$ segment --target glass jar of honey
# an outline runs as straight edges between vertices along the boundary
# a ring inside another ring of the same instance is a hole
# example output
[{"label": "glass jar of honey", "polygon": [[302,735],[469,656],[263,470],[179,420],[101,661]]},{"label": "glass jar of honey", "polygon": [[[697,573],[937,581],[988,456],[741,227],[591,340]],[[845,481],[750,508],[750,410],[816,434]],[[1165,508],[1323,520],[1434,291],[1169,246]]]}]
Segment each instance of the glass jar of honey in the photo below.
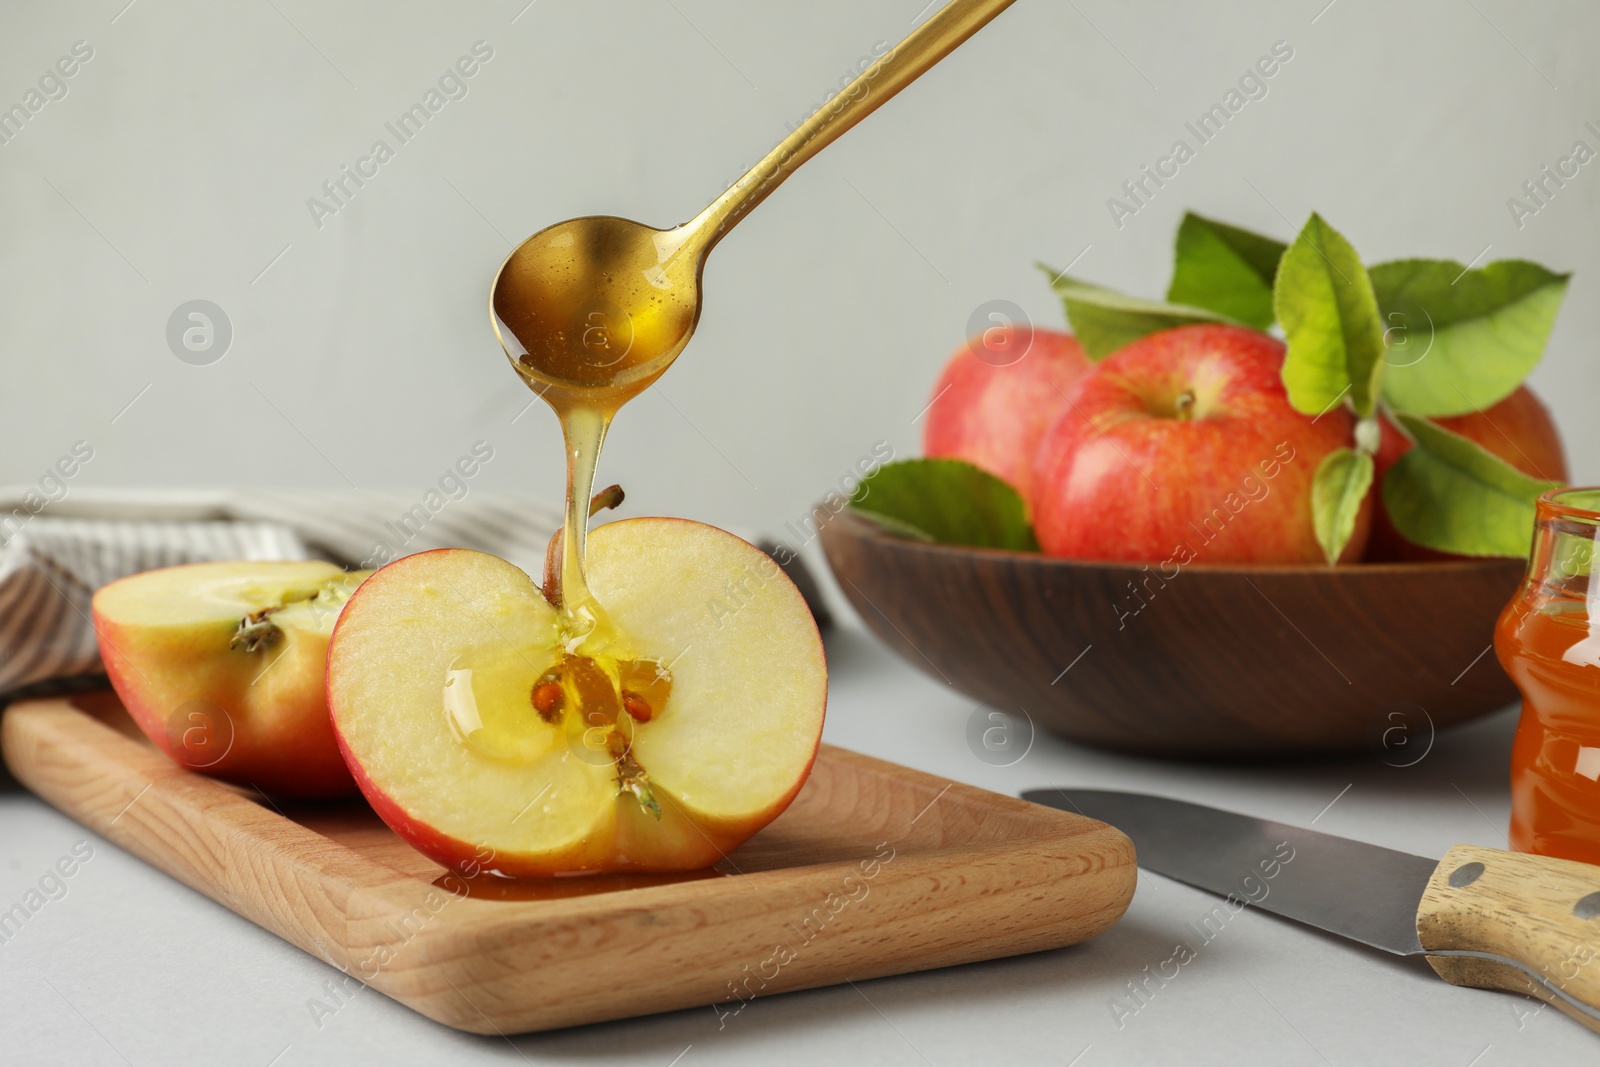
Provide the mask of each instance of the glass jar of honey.
[{"label": "glass jar of honey", "polygon": [[1512,849],[1600,864],[1600,575],[1596,574],[1597,539],[1600,535],[1600,487],[1554,489],[1539,498],[1533,547],[1523,583],[1499,619],[1495,634],[1496,655],[1525,698],[1511,759],[1512,814],[1509,837]]}]

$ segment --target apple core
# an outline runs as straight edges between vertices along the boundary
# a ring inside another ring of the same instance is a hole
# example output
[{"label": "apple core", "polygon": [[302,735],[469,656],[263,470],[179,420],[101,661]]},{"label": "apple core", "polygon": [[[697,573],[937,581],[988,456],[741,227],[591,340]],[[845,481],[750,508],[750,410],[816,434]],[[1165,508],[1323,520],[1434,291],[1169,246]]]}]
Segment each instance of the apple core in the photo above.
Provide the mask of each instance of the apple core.
[{"label": "apple core", "polygon": [[552,659],[552,649],[496,647],[488,656],[477,656],[470,665],[455,664],[446,671],[442,691],[442,709],[453,736],[476,754],[489,759],[517,763],[535,762],[564,745],[574,757],[594,766],[614,765],[618,795],[631,794],[644,809],[659,819],[660,810],[650,786],[648,773],[632,752],[637,732],[666,713],[672,690],[672,676],[665,662],[654,658],[561,652]]}]

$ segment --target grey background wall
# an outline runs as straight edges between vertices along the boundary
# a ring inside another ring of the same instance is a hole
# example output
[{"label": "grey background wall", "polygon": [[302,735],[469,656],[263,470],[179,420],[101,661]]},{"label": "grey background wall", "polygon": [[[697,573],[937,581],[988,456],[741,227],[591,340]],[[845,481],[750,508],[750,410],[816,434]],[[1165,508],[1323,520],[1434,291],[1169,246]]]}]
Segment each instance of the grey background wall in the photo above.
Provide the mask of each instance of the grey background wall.
[{"label": "grey background wall", "polygon": [[[910,30],[925,0],[817,0],[804,4],[687,0],[323,3],[310,0],[9,2],[0,18],[0,108],[22,101],[80,40],[93,51],[0,149],[0,442],[0,482],[33,482],[80,438],[96,450],[74,485],[425,487],[480,438],[497,450],[473,486],[561,494],[561,453],[554,420],[508,369],[486,321],[486,286],[513,241],[566,216],[607,212],[665,225],[691,216],[815,106],[861,58]],[[676,367],[618,420],[600,475],[629,489],[632,513],[670,513],[772,532],[800,516],[881,440],[910,456],[930,383],[979,303],[1012,298],[1041,324],[1061,325],[1061,313],[1032,262],[1076,263],[1075,274],[1154,296],[1165,289],[1173,228],[1186,207],[1285,237],[1316,208],[1367,256],[1526,257],[1577,273],[1544,362],[1532,378],[1565,429],[1577,479],[1600,480],[1597,361],[1600,163],[1588,165],[1520,228],[1506,201],[1581,138],[1598,151],[1600,7],[1582,2],[1314,0],[1192,3],[1020,0],[988,29],[788,182],[711,259],[702,329]],[[1216,138],[1119,228],[1106,203],[1280,40],[1294,55]],[[232,325],[227,354],[206,366],[181,362],[167,343],[168,317],[195,298],[216,303]],[[493,55],[440,94],[444,104],[406,144],[386,129],[479,42]],[[372,174],[337,204],[321,190],[344,166]],[[382,138],[394,157],[362,164]]]}]

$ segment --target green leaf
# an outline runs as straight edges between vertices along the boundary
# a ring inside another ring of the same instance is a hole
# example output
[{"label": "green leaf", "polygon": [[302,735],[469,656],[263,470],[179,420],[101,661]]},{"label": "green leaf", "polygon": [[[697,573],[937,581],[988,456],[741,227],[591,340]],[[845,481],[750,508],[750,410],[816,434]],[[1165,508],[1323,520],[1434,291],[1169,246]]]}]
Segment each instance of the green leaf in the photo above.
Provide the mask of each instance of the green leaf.
[{"label": "green leaf", "polygon": [[1171,304],[1131,297],[1106,288],[1077,281],[1040,263],[1039,268],[1050,276],[1052,288],[1063,301],[1067,317],[1080,344],[1090,359],[1099,360],[1133,341],[1154,332],[1192,323],[1231,323],[1235,321],[1203,308]]},{"label": "green leaf", "polygon": [[1186,213],[1177,232],[1174,273],[1166,297],[1169,302],[1208,309],[1263,330],[1274,323],[1273,288],[1279,262],[1287,247],[1279,241],[1191,213]]},{"label": "green leaf", "polygon": [[911,459],[885,464],[865,479],[851,499],[850,509],[898,534],[946,544],[1034,551],[1040,550],[1020,495],[1006,482],[969,463],[951,459]]},{"label": "green leaf", "polygon": [[1363,503],[1371,486],[1374,474],[1374,461],[1370,454],[1342,448],[1329,453],[1319,464],[1312,487],[1312,502],[1315,533],[1330,566],[1336,564],[1351,536]]},{"label": "green leaf", "polygon": [[1359,417],[1373,414],[1384,367],[1384,336],[1371,281],[1352,245],[1318,215],[1313,214],[1281,260],[1274,289],[1274,306],[1289,343],[1282,376],[1291,402],[1300,412],[1318,416],[1347,395]]},{"label": "green leaf", "polygon": [[1537,497],[1560,483],[1530,478],[1468,439],[1417,416],[1399,413],[1396,417],[1417,444],[1392,466],[1385,478],[1382,493],[1386,510],[1397,531],[1413,542],[1442,551],[1473,556],[1527,556],[1531,546]]},{"label": "green leaf", "polygon": [[1443,416],[1463,414],[1486,408],[1513,392],[1539,361],[1563,299],[1570,275],[1554,273],[1534,263],[1520,260],[1498,261],[1472,271],[1453,261],[1413,259],[1375,265],[1370,273],[1390,348],[1383,390],[1385,398],[1397,409],[1420,415]]}]

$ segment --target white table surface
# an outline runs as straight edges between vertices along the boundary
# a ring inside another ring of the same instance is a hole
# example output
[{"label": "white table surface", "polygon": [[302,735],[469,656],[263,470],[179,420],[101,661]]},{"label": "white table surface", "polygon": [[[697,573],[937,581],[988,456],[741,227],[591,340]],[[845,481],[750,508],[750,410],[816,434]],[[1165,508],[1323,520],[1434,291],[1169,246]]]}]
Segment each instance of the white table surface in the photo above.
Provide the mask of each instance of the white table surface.
[{"label": "white table surface", "polygon": [[[570,1063],[698,1067],[705,1064],[1143,1064],[1434,1064],[1457,1067],[1595,1060],[1600,1038],[1525,997],[1448,987],[1422,963],[1391,958],[1247,908],[1120,1028],[1111,1004],[1128,983],[1168,958],[1186,926],[1210,912],[1215,898],[1155,875],[1142,874],[1133,904],[1119,925],[1087,945],[1017,958],[762,999],[722,1022],[711,1007],[512,1039],[466,1035],[440,1026],[367,989],[319,1025],[308,1005],[338,973],[100,839],[7,781],[0,785],[0,910],[11,907],[78,841],[92,844],[94,855],[0,952],[0,1064],[288,1066],[311,1064]],[[1080,749],[1043,734],[1015,766],[994,768],[974,757],[965,738],[973,703],[895,659],[869,636],[849,626],[829,636],[832,685],[826,740],[1006,794],[1051,782],[1145,790],[1200,801],[1433,856],[1459,841],[1503,846],[1508,804],[1506,761],[1515,710],[1440,736],[1426,758],[1410,768],[1392,768],[1375,757],[1278,767],[1244,768],[1155,763]]]}]

